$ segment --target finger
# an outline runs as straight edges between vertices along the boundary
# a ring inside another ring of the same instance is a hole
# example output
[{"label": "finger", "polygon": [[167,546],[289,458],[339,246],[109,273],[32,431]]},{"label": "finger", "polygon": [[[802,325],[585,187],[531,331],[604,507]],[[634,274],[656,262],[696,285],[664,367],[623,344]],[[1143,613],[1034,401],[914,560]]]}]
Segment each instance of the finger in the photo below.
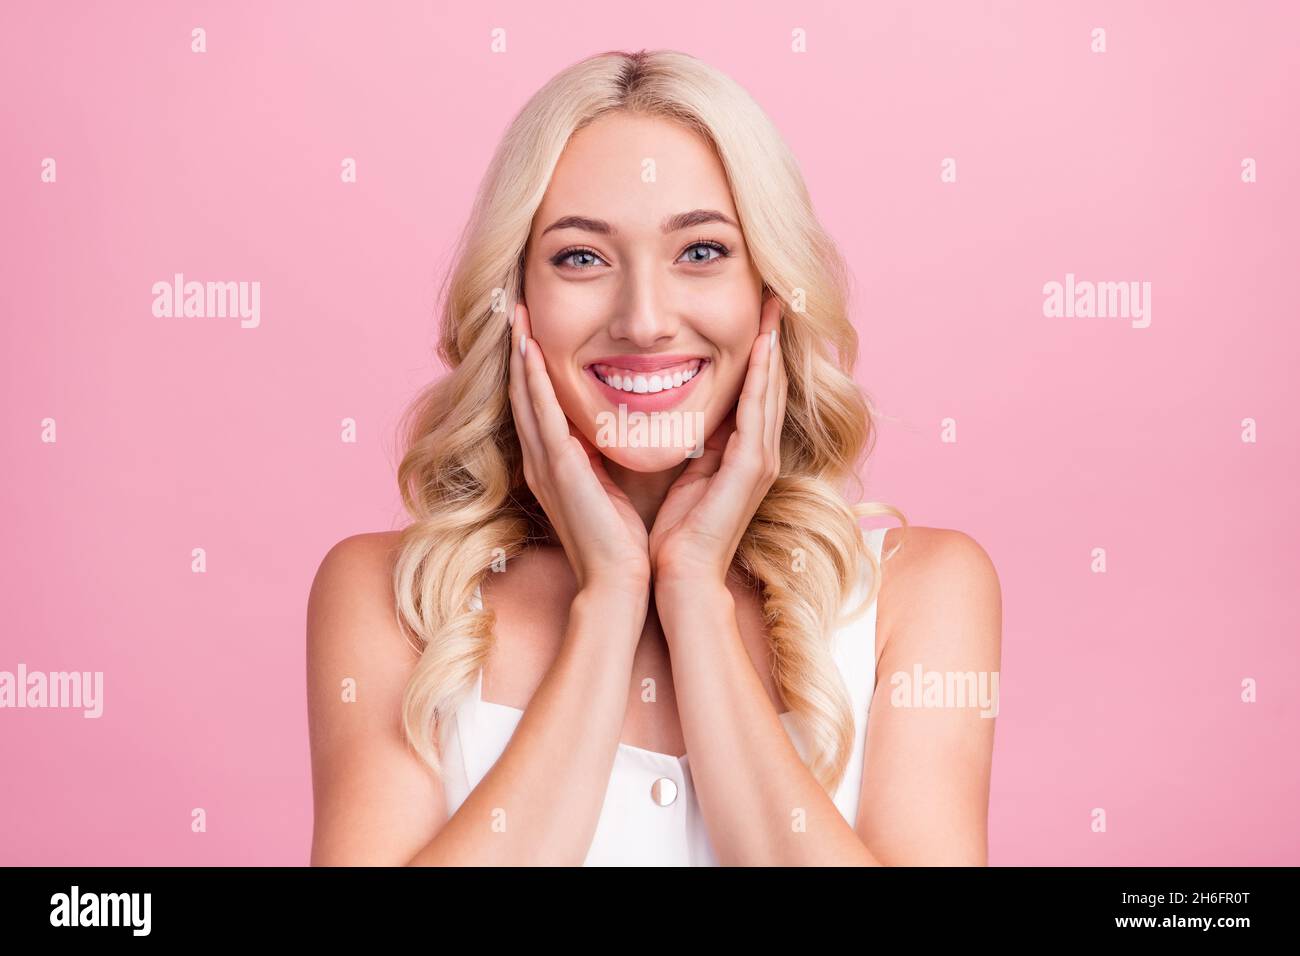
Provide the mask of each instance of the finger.
[{"label": "finger", "polygon": [[781,365],[782,359],[779,339],[780,335],[780,300],[774,295],[769,297],[764,308],[764,318],[769,324],[769,334],[770,348],[768,385],[765,398],[765,438],[764,443],[769,462],[775,464],[779,450],[776,446],[779,426],[777,413],[780,400],[779,390]]},{"label": "finger", "polygon": [[529,337],[523,360],[526,370],[525,378],[527,391],[544,453],[551,457],[566,454],[572,443],[568,420],[558,403],[540,347],[535,339]]},{"label": "finger", "polygon": [[735,411],[736,429],[740,436],[736,444],[743,454],[754,456],[756,463],[761,463],[762,445],[764,438],[764,406],[770,361],[769,346],[770,336],[767,329],[761,329],[752,347],[745,380]]},{"label": "finger", "polygon": [[597,447],[591,443],[583,433],[566,416],[566,422],[568,426],[572,441],[576,441],[587,456],[593,472],[604,488],[613,495],[625,497],[621,489],[610,477],[606,468],[604,457]]},{"label": "finger", "polygon": [[[782,354],[778,363],[778,381],[777,386],[779,397],[778,407],[776,417],[774,446],[778,459],[778,476],[779,472],[788,391],[788,378],[784,362],[784,357]],[[778,336],[778,349],[781,348]]]},{"label": "finger", "polygon": [[601,475],[605,473],[605,458],[601,452],[578,428],[566,415],[566,422],[572,441],[576,441],[588,458],[597,474]]},{"label": "finger", "polygon": [[541,450],[535,414],[527,392],[525,363],[520,351],[520,342],[527,337],[530,327],[526,306],[519,302],[515,307],[513,324],[511,330],[511,348],[509,364],[509,394],[517,432],[525,458],[535,461]]},{"label": "finger", "polygon": [[601,457],[599,451],[577,427],[573,422],[566,420],[570,434],[576,439],[590,459]]},{"label": "finger", "polygon": [[735,432],[735,415],[734,411],[727,415],[714,432],[704,441],[701,453],[696,457],[687,460],[687,465],[679,477],[685,479],[710,476],[716,472],[720,466],[724,451],[730,438]]}]

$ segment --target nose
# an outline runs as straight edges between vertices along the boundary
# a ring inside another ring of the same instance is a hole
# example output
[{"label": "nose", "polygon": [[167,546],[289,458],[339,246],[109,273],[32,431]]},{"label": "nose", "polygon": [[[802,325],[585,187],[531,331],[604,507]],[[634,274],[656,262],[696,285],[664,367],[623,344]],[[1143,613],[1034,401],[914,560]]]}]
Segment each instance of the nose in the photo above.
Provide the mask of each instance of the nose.
[{"label": "nose", "polygon": [[612,338],[627,342],[638,350],[650,350],[674,339],[678,332],[679,322],[676,311],[671,305],[668,291],[655,275],[654,265],[647,263],[628,273],[615,298],[609,332]]}]

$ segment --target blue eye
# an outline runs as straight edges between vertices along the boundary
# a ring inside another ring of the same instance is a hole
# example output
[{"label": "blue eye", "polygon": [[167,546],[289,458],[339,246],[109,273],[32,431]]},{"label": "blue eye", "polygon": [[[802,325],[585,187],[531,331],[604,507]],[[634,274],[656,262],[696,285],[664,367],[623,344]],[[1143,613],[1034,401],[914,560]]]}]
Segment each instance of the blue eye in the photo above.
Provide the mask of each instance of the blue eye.
[{"label": "blue eye", "polygon": [[710,240],[699,240],[688,247],[682,255],[686,256],[694,251],[700,249],[710,250],[718,254],[714,256],[706,256],[702,258],[695,256],[689,256],[686,261],[693,263],[705,264],[727,256],[729,252],[727,248],[721,244]]},{"label": "blue eye", "polygon": [[557,266],[564,265],[576,269],[586,269],[593,268],[594,264],[586,264],[580,265],[567,261],[579,256],[589,257],[604,262],[599,255],[592,250],[580,247],[564,250],[554,256],[550,261]]},{"label": "blue eye", "polygon": [[[609,265],[598,253],[588,247],[572,247],[563,250],[549,259],[553,265],[580,271],[594,268],[599,264]],[[730,250],[722,244],[712,240],[698,240],[687,247],[678,260],[693,264],[707,264],[730,255]],[[697,250],[705,250],[702,256]]]}]

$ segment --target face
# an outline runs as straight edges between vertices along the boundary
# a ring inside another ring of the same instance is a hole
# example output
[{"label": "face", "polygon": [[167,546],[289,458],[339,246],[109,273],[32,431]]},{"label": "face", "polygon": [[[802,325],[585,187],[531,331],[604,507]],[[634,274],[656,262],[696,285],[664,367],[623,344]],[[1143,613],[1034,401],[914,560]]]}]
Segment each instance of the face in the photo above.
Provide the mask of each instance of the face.
[{"label": "face", "polygon": [[706,439],[736,405],[760,321],[763,285],[746,248],[724,169],[707,140],[673,121],[611,112],[579,131],[567,143],[533,223],[525,258],[524,295],[534,340],[539,344],[559,403],[572,423],[608,459],[632,471],[660,472],[681,464],[692,435]]}]

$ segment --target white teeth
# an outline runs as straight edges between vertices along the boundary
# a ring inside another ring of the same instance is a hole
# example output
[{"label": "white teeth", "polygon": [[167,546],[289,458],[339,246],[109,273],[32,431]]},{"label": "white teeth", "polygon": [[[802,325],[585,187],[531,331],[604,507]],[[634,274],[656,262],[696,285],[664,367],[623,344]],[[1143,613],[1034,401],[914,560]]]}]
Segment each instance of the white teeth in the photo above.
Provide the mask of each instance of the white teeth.
[{"label": "white teeth", "polygon": [[606,377],[593,370],[597,377],[614,389],[630,392],[650,394],[679,387],[693,379],[703,365],[685,371],[679,370],[669,374],[651,374],[650,376],[613,373]]}]

